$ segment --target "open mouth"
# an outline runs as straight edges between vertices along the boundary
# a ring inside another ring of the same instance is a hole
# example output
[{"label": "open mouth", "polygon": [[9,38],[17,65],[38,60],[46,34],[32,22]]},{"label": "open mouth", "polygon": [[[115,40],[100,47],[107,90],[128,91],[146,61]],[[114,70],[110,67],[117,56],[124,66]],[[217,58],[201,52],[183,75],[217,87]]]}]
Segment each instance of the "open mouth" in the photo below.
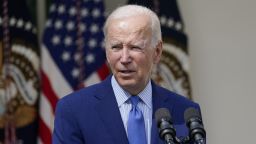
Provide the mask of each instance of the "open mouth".
[{"label": "open mouth", "polygon": [[131,73],[135,71],[130,70],[120,70],[121,73],[128,73],[126,74]]},{"label": "open mouth", "polygon": [[136,71],[130,70],[119,70],[119,73],[124,76],[130,76]]}]

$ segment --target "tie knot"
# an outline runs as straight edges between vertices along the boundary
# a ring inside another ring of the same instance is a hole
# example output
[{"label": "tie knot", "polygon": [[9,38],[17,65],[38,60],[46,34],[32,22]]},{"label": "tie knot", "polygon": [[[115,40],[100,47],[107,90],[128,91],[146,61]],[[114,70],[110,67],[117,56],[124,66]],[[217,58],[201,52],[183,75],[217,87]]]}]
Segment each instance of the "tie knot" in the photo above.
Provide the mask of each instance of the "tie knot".
[{"label": "tie knot", "polygon": [[131,101],[132,105],[136,107],[140,100],[141,99],[137,96],[131,96],[130,99],[130,103]]}]

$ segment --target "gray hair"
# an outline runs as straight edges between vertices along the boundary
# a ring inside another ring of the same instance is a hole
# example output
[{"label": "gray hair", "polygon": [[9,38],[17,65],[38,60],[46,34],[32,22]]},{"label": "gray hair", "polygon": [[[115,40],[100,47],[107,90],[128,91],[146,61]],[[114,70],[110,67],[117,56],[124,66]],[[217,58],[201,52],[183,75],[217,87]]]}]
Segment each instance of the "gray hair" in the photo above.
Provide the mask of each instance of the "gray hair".
[{"label": "gray hair", "polygon": [[125,5],[120,7],[119,7],[112,12],[108,17],[104,25],[103,30],[105,36],[106,38],[107,30],[108,26],[110,21],[114,19],[118,19],[122,18],[131,17],[140,14],[146,15],[146,16],[150,17],[151,21],[152,38],[151,42],[151,46],[155,47],[158,43],[160,41],[162,41],[161,28],[159,20],[157,15],[151,10],[145,7],[137,5]]}]

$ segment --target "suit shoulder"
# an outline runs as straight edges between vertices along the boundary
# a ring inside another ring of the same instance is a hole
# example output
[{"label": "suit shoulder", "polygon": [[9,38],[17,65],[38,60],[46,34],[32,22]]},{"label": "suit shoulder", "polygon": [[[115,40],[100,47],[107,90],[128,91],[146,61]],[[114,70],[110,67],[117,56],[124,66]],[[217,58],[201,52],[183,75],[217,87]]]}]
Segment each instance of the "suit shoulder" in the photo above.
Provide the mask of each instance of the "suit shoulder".
[{"label": "suit shoulder", "polygon": [[101,87],[100,84],[95,84],[90,86],[89,86],[73,92],[65,96],[58,100],[57,106],[60,105],[68,105],[74,107],[78,107],[82,105],[85,105],[93,101],[94,97],[97,93],[97,89],[99,89]]},{"label": "suit shoulder", "polygon": [[168,106],[167,106],[171,112],[173,116],[173,119],[175,123],[184,123],[184,113],[188,108],[192,107],[196,109],[200,112],[201,112],[199,104],[191,100],[186,97],[173,92],[164,88],[160,87],[159,86],[159,90],[160,94],[164,96],[167,100],[167,102],[166,100]]},{"label": "suit shoulder", "polygon": [[173,101],[175,101],[176,104],[187,106],[195,106],[199,105],[197,103],[182,95],[176,93],[165,88],[161,87],[159,87],[159,91],[164,95],[169,96],[167,97]]},{"label": "suit shoulder", "polygon": [[158,85],[153,82],[152,83],[152,88],[153,94],[155,94],[165,100],[167,100],[164,102],[168,104],[166,105],[170,105],[168,106],[173,108],[171,109],[177,111],[180,113],[189,107],[194,107],[199,109],[199,105],[195,102],[194,102],[186,97],[176,93]]}]

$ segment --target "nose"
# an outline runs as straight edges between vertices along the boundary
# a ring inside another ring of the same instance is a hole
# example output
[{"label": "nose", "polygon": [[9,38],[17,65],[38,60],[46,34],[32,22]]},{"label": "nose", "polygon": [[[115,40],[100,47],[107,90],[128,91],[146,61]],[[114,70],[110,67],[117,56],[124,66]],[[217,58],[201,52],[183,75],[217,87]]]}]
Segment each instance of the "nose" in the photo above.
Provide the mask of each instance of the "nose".
[{"label": "nose", "polygon": [[122,64],[129,64],[131,61],[131,56],[129,50],[127,48],[123,48],[122,51],[121,55],[121,59],[120,60]]}]

